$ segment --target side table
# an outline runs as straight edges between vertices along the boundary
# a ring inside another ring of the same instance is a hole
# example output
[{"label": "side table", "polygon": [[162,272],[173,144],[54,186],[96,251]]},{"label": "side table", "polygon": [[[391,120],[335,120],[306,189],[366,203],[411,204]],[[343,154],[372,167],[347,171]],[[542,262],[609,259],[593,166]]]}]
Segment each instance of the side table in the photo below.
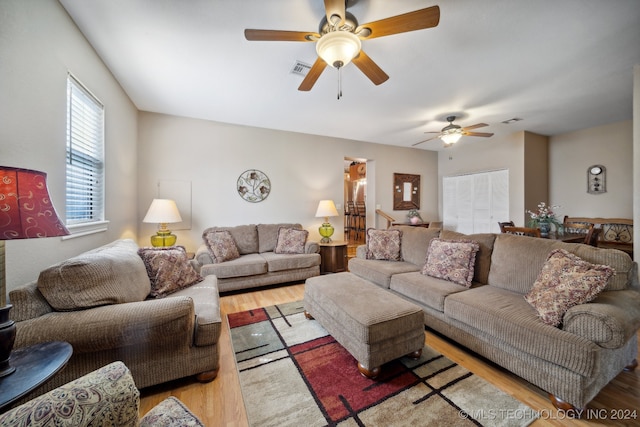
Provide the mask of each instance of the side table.
[{"label": "side table", "polygon": [[319,243],[320,248],[321,262],[320,270],[321,274],[342,272],[347,271],[347,249],[348,243],[345,241],[333,241],[328,243]]},{"label": "side table", "polygon": [[15,349],[11,354],[10,365],[16,369],[13,373],[0,379],[0,410],[22,397],[49,379],[67,363],[73,352],[71,345],[66,342],[54,341],[35,344],[31,346]]}]

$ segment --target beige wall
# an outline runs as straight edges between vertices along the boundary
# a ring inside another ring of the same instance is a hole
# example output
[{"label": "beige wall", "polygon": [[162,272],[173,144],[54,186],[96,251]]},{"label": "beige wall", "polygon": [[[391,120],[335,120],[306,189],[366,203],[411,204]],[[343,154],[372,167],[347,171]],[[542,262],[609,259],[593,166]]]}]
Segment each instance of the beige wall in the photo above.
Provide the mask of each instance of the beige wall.
[{"label": "beige wall", "polygon": [[[550,137],[550,198],[553,204],[560,205],[560,215],[592,217],[633,218],[633,152],[632,121],[630,120]],[[587,194],[587,167],[599,163],[606,167],[606,184],[607,192],[602,194]]]},{"label": "beige wall", "polygon": [[[421,212],[426,220],[437,218],[437,153],[409,148],[403,148],[342,139],[256,128],[143,112],[139,112],[139,138],[138,209],[140,222],[151,201],[157,194],[157,183],[161,180],[181,180],[190,182],[192,189],[192,226],[190,230],[177,230],[178,242],[193,250],[200,244],[202,231],[208,227],[254,223],[299,222],[310,231],[310,237],[316,240],[320,238],[318,230],[323,218],[314,218],[319,199],[332,199],[338,204],[342,204],[344,195],[344,157],[368,159],[367,172],[367,188],[368,226],[386,227],[386,220],[374,224],[376,206],[402,220],[406,212],[392,210],[393,172],[421,174]],[[272,189],[268,197],[260,203],[247,203],[236,193],[236,184],[239,174],[248,169],[259,169],[271,179]],[[141,223],[140,240],[143,245],[155,229],[154,225]],[[343,239],[342,217],[329,219],[336,229],[333,239]]]},{"label": "beige wall", "polygon": [[47,173],[49,190],[59,215],[65,217],[66,82],[68,72],[72,73],[89,88],[105,105],[106,123],[106,215],[110,222],[108,231],[83,237],[66,240],[55,238],[6,241],[7,288],[11,289],[37,277],[40,270],[56,262],[121,237],[133,237],[137,236],[136,175],[136,161],[137,113],[134,106],[57,1],[45,0],[2,1],[0,13],[0,165],[40,170]]}]

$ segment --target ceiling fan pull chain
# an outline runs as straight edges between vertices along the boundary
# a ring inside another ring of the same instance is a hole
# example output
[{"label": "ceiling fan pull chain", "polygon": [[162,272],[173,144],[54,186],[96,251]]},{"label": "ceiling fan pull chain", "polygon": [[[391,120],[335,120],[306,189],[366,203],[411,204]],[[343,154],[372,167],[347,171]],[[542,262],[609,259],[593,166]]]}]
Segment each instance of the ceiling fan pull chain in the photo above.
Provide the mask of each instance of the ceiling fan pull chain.
[{"label": "ceiling fan pull chain", "polygon": [[338,73],[338,92],[337,99],[340,100],[342,96],[342,88],[341,75],[341,71],[342,67],[340,67],[337,69]]}]

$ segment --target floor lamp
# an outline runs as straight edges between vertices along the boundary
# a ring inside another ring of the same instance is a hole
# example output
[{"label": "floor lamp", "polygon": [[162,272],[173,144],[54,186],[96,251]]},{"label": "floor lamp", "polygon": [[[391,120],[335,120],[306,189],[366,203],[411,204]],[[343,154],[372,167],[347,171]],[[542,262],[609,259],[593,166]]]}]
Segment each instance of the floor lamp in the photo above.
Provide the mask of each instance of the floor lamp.
[{"label": "floor lamp", "polygon": [[0,166],[0,378],[10,374],[16,369],[10,366],[10,357],[15,339],[16,331],[15,322],[9,319],[9,312],[13,305],[6,303],[5,240],[40,238],[68,235],[69,232],[57,215],[48,192],[46,181],[46,173],[32,170]]}]

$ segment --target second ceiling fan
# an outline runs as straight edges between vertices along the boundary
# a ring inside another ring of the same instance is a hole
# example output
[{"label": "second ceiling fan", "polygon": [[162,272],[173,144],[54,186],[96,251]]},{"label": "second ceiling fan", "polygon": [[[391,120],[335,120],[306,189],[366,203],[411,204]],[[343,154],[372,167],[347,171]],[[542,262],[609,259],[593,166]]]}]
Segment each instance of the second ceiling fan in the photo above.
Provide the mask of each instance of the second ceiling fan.
[{"label": "second ceiling fan", "polygon": [[452,115],[445,119],[450,123],[439,132],[424,132],[427,133],[436,133],[437,135],[425,140],[412,144],[412,147],[434,139],[439,138],[443,141],[445,147],[449,147],[456,143],[462,136],[491,137],[494,133],[480,132],[471,132],[471,130],[488,126],[486,123],[480,123],[466,127],[462,127],[453,123],[457,117]]},{"label": "second ceiling fan", "polygon": [[376,86],[388,80],[389,76],[362,50],[361,41],[395,34],[434,27],[438,25],[440,16],[439,6],[435,6],[360,25],[352,14],[346,11],[346,0],[324,0],[326,16],[320,21],[319,33],[313,32],[250,29],[244,29],[245,38],[250,41],[279,41],[316,42],[316,49],[318,57],[297,90],[309,92],[327,65],[340,69],[352,61]]}]

